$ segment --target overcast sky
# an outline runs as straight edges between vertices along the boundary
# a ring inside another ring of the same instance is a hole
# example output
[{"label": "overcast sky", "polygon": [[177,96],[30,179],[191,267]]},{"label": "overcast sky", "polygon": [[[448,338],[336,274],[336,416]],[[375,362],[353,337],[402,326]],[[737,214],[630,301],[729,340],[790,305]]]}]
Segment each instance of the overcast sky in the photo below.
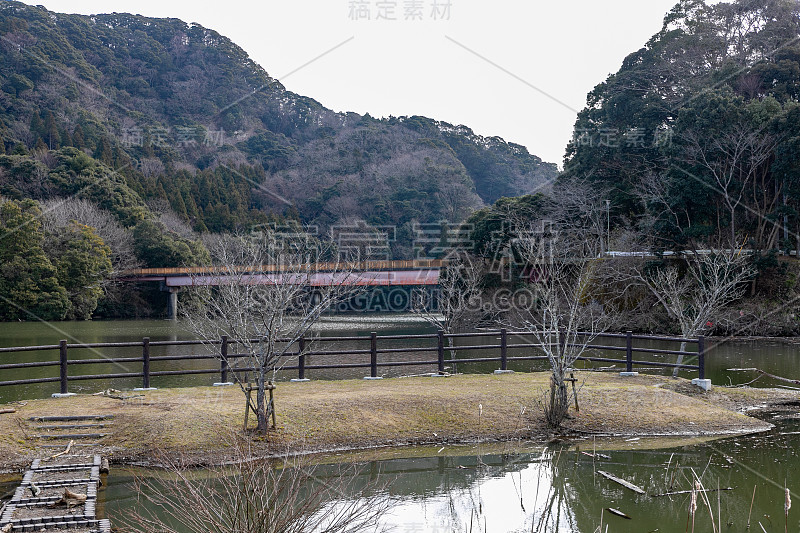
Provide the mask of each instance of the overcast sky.
[{"label": "overcast sky", "polygon": [[500,137],[526,146],[531,152],[561,167],[566,144],[571,136],[577,110],[583,107],[587,92],[619,68],[625,56],[641,47],[661,26],[664,15],[678,0],[512,0],[283,0],[204,2],[177,0],[25,0],[54,11],[89,14],[126,11],[154,17],[174,17],[215,29],[238,44],[272,76],[280,79],[289,90],[313,98],[332,110],[368,113],[375,117],[420,115],[468,126],[481,135]]}]

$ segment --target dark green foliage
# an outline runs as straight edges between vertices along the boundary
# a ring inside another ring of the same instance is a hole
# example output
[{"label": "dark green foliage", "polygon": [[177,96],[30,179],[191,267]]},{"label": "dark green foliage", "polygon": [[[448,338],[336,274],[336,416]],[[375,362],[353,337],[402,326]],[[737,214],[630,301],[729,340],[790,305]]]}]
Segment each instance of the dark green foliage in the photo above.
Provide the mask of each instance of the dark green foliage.
[{"label": "dark green foliage", "polygon": [[60,228],[52,235],[48,235],[45,248],[57,271],[57,278],[68,294],[70,306],[65,318],[71,320],[85,320],[91,317],[104,293],[102,284],[112,270],[110,258],[111,250],[91,227],[73,222],[66,227]]},{"label": "dark green foliage", "polygon": [[58,273],[43,249],[44,237],[39,219],[42,213],[34,200],[6,201],[0,205],[0,296],[0,320],[59,320],[65,318],[70,306],[67,291],[61,286],[57,277]]},{"label": "dark green foliage", "polygon": [[540,193],[514,198],[501,198],[491,206],[483,208],[475,212],[467,219],[466,224],[471,225],[473,229],[470,238],[473,254],[487,258],[496,258],[501,251],[507,247],[515,232],[514,226],[516,222],[539,220],[546,212],[546,197]]},{"label": "dark green foliage", "polygon": [[192,266],[201,266],[208,263],[210,259],[208,252],[202,244],[184,238],[169,232],[161,223],[150,220],[144,220],[135,226],[133,232],[134,244],[137,255],[145,262],[145,266],[154,268]]},{"label": "dark green foliage", "polygon": [[539,158],[530,154],[524,146],[508,143],[499,137],[483,138],[465,126],[455,126],[423,117],[416,116],[402,119],[395,119],[408,128],[426,135],[431,145],[450,148],[454,152],[469,174],[475,185],[477,194],[486,202],[491,203],[504,196],[514,196],[530,192],[537,186],[554,178],[557,173],[556,164],[545,163]]},{"label": "dark green foliage", "polygon": [[50,174],[50,180],[63,195],[78,195],[86,198],[96,203],[116,216],[123,225],[131,226],[144,219],[147,215],[147,211],[141,198],[128,186],[123,176],[77,149],[73,148],[66,148],[57,152],[59,164]]},{"label": "dark green foliage", "polygon": [[14,95],[14,96],[19,97],[22,92],[33,89],[34,85],[28,78],[23,75],[17,74],[11,74],[9,77],[7,82],[2,87],[4,91]]}]

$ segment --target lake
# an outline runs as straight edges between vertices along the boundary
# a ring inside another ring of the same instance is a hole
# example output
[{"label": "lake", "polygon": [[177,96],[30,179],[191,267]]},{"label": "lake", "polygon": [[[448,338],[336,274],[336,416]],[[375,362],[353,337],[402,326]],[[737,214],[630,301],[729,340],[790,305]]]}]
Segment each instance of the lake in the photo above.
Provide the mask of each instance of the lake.
[{"label": "lake", "polygon": [[[379,460],[352,454],[327,457],[326,462],[358,461],[365,479],[376,479],[385,486],[382,496],[389,499],[392,507],[384,522],[402,532],[553,531],[594,533],[603,519],[603,530],[625,532],[686,531],[690,495],[651,496],[655,494],[689,490],[696,475],[707,489],[733,489],[707,493],[708,505],[701,497],[695,519],[695,531],[712,531],[709,505],[716,523],[721,515],[723,531],[744,531],[750,518],[750,531],[784,531],[784,485],[790,489],[796,502],[800,502],[800,479],[794,473],[800,471],[800,415],[796,406],[783,410],[758,413],[777,427],[763,434],[717,439],[586,439],[543,446],[521,442],[501,445],[455,446],[385,450]],[[128,321],[0,324],[0,346],[58,343],[61,338],[73,343],[135,341],[147,335],[153,340],[179,340],[193,337],[177,321]],[[756,374],[729,369],[754,367],[789,378],[800,378],[800,345],[776,340],[738,341],[717,345],[710,339],[706,374],[716,384],[740,384],[752,380]],[[315,330],[322,336],[385,334],[414,334],[434,331],[415,315],[392,315],[327,316]],[[149,505],[147,498],[135,500],[135,476],[152,476],[154,472],[129,468],[115,468],[102,494],[109,517],[121,516],[134,505]],[[0,391],[0,402],[46,396],[56,391],[57,383],[11,388]],[[124,379],[69,383],[72,391],[93,392],[110,386],[122,389],[140,385],[137,380]],[[163,376],[152,379],[156,387],[209,385],[215,376]],[[309,371],[311,379],[334,379],[363,376],[363,370]],[[599,475],[599,469],[643,487],[648,494],[641,496]],[[458,372],[491,372],[497,363],[458,364]],[[3,362],[41,360],[44,353],[31,352],[4,356]],[[790,514],[789,531],[800,531],[800,503]],[[413,366],[390,369],[388,376],[433,370]],[[158,369],[174,368],[178,365],[209,365],[209,362],[158,362]],[[28,371],[4,371],[2,380],[37,375]],[[336,466],[320,466],[315,475],[323,478],[337,474]],[[545,370],[542,363],[515,363],[516,370]],[[582,453],[597,450],[610,458],[592,458]],[[631,516],[630,520],[609,513],[609,507]],[[753,386],[782,384],[761,378]],[[140,367],[132,365],[119,371],[137,371]],[[109,365],[98,365],[97,371],[108,371]],[[400,352],[392,357],[414,357]],[[481,342],[495,343],[492,336]],[[54,372],[52,367],[35,372]],[[135,354],[136,350],[113,355]],[[663,374],[666,370],[647,370]]]},{"label": "lake", "polygon": [[[544,447],[522,443],[477,446],[454,446],[385,450],[386,459],[359,462],[361,485],[373,483],[389,501],[390,509],[382,522],[398,532],[555,532],[594,533],[603,521],[603,532],[685,532],[691,495],[679,492],[690,490],[695,479],[699,478],[706,489],[731,489],[705,493],[708,503],[700,496],[695,517],[695,532],[712,532],[711,513],[716,526],[721,521],[723,531],[745,531],[749,518],[751,531],[784,532],[784,485],[791,490],[794,502],[800,502],[800,462],[797,451],[800,440],[800,418],[793,412],[775,411],[760,414],[777,425],[772,431],[756,435],[718,439],[587,439]],[[148,498],[135,497],[136,479],[154,475],[152,471],[120,468],[112,470],[103,494],[108,517],[123,516],[132,505],[150,505]],[[642,496],[597,474],[600,469],[643,488],[647,494]],[[339,465],[322,465],[313,473],[321,482],[339,473]],[[800,531],[800,505],[789,512],[789,531]],[[324,459],[359,461],[359,453]],[[580,452],[592,453],[597,451],[608,457],[595,459]],[[609,507],[630,516],[630,520],[610,513]]]},{"label": "lake", "polygon": [[[62,338],[74,343],[141,341],[144,336],[152,341],[190,339],[195,338],[179,322],[164,320],[132,320],[37,323],[39,322],[0,323],[0,347],[57,344]],[[707,339],[706,375],[716,384],[741,384],[758,377],[753,372],[729,370],[739,368],[759,368],[771,374],[793,378],[800,377],[800,344],[774,340],[737,341],[718,344],[712,339]],[[357,314],[325,316],[313,331],[322,338],[313,345],[316,350],[333,349],[324,342],[324,337],[339,336],[368,336],[372,330],[384,335],[434,333],[434,329],[418,316],[411,314]],[[33,385],[6,387],[0,390],[0,402],[46,397],[59,390],[57,382]],[[96,392],[107,388],[130,389],[141,385],[141,379],[128,378],[69,382],[70,392]],[[171,387],[209,385],[220,379],[218,375],[197,375],[193,376],[155,376],[150,383],[155,387]],[[90,364],[70,368],[71,373],[93,374],[141,372],[141,364],[132,362],[117,364]],[[98,359],[103,356],[124,357],[141,357],[141,348],[118,348],[98,350],[69,350],[70,358]],[[31,352],[0,354],[0,364],[49,360],[58,361],[57,349],[44,352]],[[0,379],[5,380],[58,376],[58,367],[3,370]],[[313,379],[339,379],[364,377],[369,369],[337,369],[309,370],[306,377]],[[201,361],[160,361],[151,363],[151,370],[203,369],[216,368],[218,362]],[[434,367],[413,365],[402,367],[381,367],[381,375],[388,377],[419,374],[434,371]],[[369,355],[309,357],[307,363],[368,363]],[[497,368],[497,362],[454,365],[448,361],[448,370],[467,373],[489,373]],[[171,346],[151,348],[151,356],[199,353],[200,347]],[[408,361],[436,359],[434,354],[410,353],[381,354],[381,360]],[[546,362],[510,362],[509,368],[520,371],[546,370]],[[435,340],[419,340],[402,344],[382,343],[381,348],[397,346],[435,347]],[[457,358],[486,357],[487,350],[465,350],[457,352]],[[676,349],[677,345],[645,340],[638,345],[643,347]],[[362,342],[337,343],[335,349],[365,349],[369,344]],[[465,341],[472,345],[497,344],[497,338],[491,336]],[[638,359],[674,362],[672,356],[637,356]],[[762,377],[757,385],[786,385]],[[668,369],[637,369],[641,372],[668,374]],[[298,376],[287,371],[280,374],[278,379],[289,379]],[[596,353],[616,358],[625,357],[621,352]],[[604,340],[605,344],[623,345],[624,340],[615,343]],[[693,377],[692,372],[682,372],[683,377]],[[515,351],[531,353],[532,349],[519,349]],[[512,344],[522,340],[510,338]]]}]

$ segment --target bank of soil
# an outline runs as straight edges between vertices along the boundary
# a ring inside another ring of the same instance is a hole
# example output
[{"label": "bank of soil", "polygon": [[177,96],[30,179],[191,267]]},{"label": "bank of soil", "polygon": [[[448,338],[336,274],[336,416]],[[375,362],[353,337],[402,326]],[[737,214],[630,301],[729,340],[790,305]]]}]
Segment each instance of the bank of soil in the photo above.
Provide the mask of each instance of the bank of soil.
[{"label": "bank of soil", "polygon": [[[253,436],[255,453],[272,454],[367,448],[379,446],[549,438],[539,407],[549,385],[548,373],[518,374],[507,375],[464,375],[441,378],[422,377],[379,380],[315,381],[304,383],[280,383],[276,389],[277,429],[264,438]],[[114,415],[114,431],[102,441],[104,453],[117,463],[159,462],[158,452],[200,465],[226,458],[226,443],[233,431],[241,433],[244,416],[244,395],[238,387],[198,387],[122,394],[135,397],[122,400],[101,396],[79,395],[62,399],[31,400],[23,405],[9,404],[18,412],[0,415],[0,466],[9,471],[26,465],[33,455],[33,441],[24,420],[34,416],[77,415],[88,413]],[[649,435],[717,435],[762,431],[772,427],[767,423],[742,413],[752,407],[782,404],[793,405],[800,397],[796,392],[776,389],[727,389],[716,387],[710,392],[702,391],[683,379],[659,376],[620,377],[615,374],[579,372],[579,412],[572,409],[563,431],[576,434]]]}]

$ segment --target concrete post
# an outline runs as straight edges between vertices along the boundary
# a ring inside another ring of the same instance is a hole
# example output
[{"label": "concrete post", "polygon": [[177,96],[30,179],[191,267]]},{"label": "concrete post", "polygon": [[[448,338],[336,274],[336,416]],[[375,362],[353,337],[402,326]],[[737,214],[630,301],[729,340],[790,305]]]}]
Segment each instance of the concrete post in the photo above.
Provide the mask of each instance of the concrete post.
[{"label": "concrete post", "polygon": [[168,316],[169,320],[176,320],[178,312],[178,287],[170,287],[169,290]]}]

